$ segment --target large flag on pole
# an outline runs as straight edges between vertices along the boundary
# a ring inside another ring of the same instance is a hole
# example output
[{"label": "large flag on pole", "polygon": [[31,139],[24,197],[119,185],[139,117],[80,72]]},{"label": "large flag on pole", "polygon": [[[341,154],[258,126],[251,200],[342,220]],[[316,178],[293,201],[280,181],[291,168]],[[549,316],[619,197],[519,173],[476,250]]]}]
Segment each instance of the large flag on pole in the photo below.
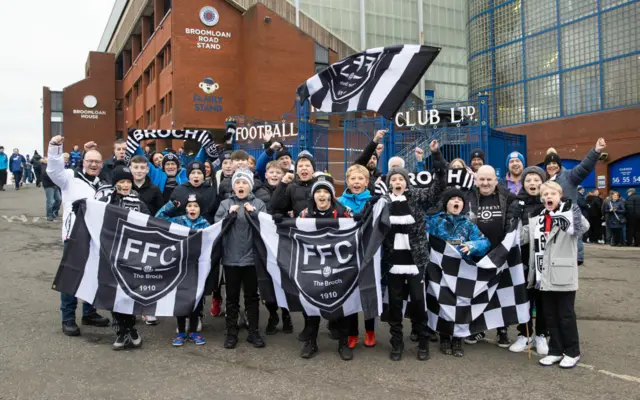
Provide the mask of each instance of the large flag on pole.
[{"label": "large flag on pole", "polygon": [[233,216],[199,232],[195,232],[184,226],[153,218],[144,214],[92,200],[82,200],[74,204],[76,219],[69,239],[66,243],[63,257],[52,287],[55,290],[73,295],[99,308],[127,314],[165,316],[186,316],[191,312],[204,293],[211,266],[219,256],[218,239],[233,221]]},{"label": "large flag on pole", "polygon": [[420,45],[396,45],[392,46],[370,49],[348,56],[308,79],[297,91],[302,102],[308,99],[315,108],[325,112],[374,111],[389,119],[393,117],[440,52],[440,48]]},{"label": "large flag on pole", "polygon": [[305,311],[307,315],[333,320],[362,311],[367,319],[376,317],[382,313],[380,254],[380,246],[389,227],[389,215],[386,200],[379,200],[371,211],[359,221],[349,218],[323,219],[304,218],[288,219],[276,223],[270,215],[261,213],[250,220],[263,242],[256,246],[259,255],[257,259],[261,295],[266,302],[276,302],[280,306],[293,312]]},{"label": "large flag on pole", "polygon": [[515,229],[508,233],[502,243],[479,261],[475,262],[465,260],[452,245],[433,235],[429,235],[430,253],[430,261],[427,267],[428,284],[427,295],[427,307],[429,327],[437,332],[458,337],[466,337],[476,333],[529,321],[529,305],[526,295],[526,285],[521,260],[519,230]]}]

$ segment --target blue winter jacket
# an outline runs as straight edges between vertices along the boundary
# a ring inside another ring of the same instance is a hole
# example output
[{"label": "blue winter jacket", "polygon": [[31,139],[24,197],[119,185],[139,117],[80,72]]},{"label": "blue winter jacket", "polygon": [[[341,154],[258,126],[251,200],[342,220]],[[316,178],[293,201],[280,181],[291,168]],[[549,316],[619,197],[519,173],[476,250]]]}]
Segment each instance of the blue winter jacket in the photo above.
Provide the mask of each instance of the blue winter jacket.
[{"label": "blue winter jacket", "polygon": [[8,169],[8,159],[7,155],[3,152],[0,152],[0,170],[4,170]]},{"label": "blue winter jacket", "polygon": [[74,168],[80,166],[82,158],[82,153],[79,151],[71,151],[69,155],[70,155],[70,162],[71,164]]},{"label": "blue winter jacket", "polygon": [[578,165],[572,169],[568,170],[566,168],[562,167],[560,172],[551,179],[557,182],[563,188],[563,196],[571,199],[573,204],[577,204],[577,198],[578,196],[577,187],[591,172],[595,167],[600,156],[601,155],[592,148],[583,161]]},{"label": "blue winter jacket", "polygon": [[342,205],[351,209],[353,213],[358,213],[362,212],[366,204],[372,197],[370,191],[366,188],[362,193],[356,194],[351,193],[348,188],[338,200]]},{"label": "blue winter jacket", "polygon": [[9,159],[9,168],[10,172],[15,173],[22,172],[26,163],[26,159],[22,155],[18,154],[12,154]]},{"label": "blue winter jacket", "polygon": [[[150,161],[148,161],[149,170],[148,175],[154,185],[158,186],[163,193],[167,179],[167,174],[163,171],[161,167],[157,167]],[[176,176],[176,181],[178,186],[188,181],[188,178],[186,170],[186,166],[182,165]],[[199,161],[203,163],[209,158],[204,148],[201,148],[193,161]],[[139,146],[134,155],[145,155],[144,151]]]},{"label": "blue winter jacket", "polygon": [[167,220],[169,222],[184,226],[196,231],[202,229],[207,229],[210,225],[209,223],[204,217],[200,216],[195,220],[190,220],[187,215],[175,216],[171,216],[177,214],[178,210],[173,202],[168,202],[158,211],[155,217],[161,219]]},{"label": "blue winter jacket", "polygon": [[[446,241],[451,240],[458,240],[467,245],[471,251],[470,256],[481,257],[487,253],[491,246],[490,242],[482,233],[476,225],[466,218],[466,216],[448,214],[442,211],[434,215],[427,217],[426,224],[426,230],[429,235],[433,235]],[[460,252],[459,245],[455,248]],[[461,253],[466,258],[468,257]]]}]

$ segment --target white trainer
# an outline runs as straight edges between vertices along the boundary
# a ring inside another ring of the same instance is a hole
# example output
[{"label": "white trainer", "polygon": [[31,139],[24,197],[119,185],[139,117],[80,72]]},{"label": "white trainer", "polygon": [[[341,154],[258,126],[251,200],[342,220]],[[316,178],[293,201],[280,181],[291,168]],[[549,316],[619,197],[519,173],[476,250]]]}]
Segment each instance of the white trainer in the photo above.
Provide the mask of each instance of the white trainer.
[{"label": "white trainer", "polygon": [[569,369],[575,367],[578,363],[580,360],[580,356],[574,357],[576,358],[570,357],[565,355],[561,362],[560,363],[560,367],[565,369]]},{"label": "white trainer", "polygon": [[509,347],[509,351],[516,353],[522,352],[528,349],[528,346],[533,343],[533,338],[529,337],[527,341],[527,337],[520,335],[519,334],[515,342]]},{"label": "white trainer", "polygon": [[535,345],[536,351],[539,355],[543,356],[547,356],[548,355],[549,349],[546,337],[544,335],[540,335],[535,337]]},{"label": "white trainer", "polygon": [[539,360],[539,364],[543,366],[552,366],[553,364],[561,362],[562,359],[563,361],[564,356],[553,356],[549,355]]},{"label": "white trainer", "polygon": [[142,318],[145,322],[145,324],[150,325],[157,325],[158,321],[156,317],[154,316],[142,316]]}]

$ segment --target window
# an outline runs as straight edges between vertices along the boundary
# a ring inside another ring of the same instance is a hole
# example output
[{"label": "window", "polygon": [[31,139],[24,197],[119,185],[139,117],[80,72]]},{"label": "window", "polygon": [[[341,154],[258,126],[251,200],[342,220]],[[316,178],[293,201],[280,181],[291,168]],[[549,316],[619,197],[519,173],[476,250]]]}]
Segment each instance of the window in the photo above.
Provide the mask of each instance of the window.
[{"label": "window", "polygon": [[123,109],[123,101],[121,100],[116,100],[116,110],[118,111],[122,111]]},{"label": "window", "polygon": [[152,121],[151,109],[147,110],[146,114],[147,126],[150,125],[151,125]]},{"label": "window", "polygon": [[136,93],[136,97],[138,97],[142,96],[143,92],[142,79],[138,79],[134,85],[134,88]]},{"label": "window", "polygon": [[172,0],[164,0],[164,10],[165,14],[171,9],[172,5]]},{"label": "window", "polygon": [[54,112],[62,112],[63,110],[63,92],[51,92],[51,111]]},{"label": "window", "polygon": [[124,106],[127,107],[129,107],[131,105],[131,101],[132,91],[131,89],[125,96]]},{"label": "window", "polygon": [[165,97],[160,100],[160,106],[161,110],[160,111],[161,115],[165,115],[166,114],[165,103],[165,98],[167,97]]},{"label": "window", "polygon": [[157,57],[158,59],[158,64],[160,68],[161,72],[164,69],[165,65],[164,49],[160,51]]},{"label": "window", "polygon": [[148,68],[144,71],[144,78],[145,86],[149,86],[153,81],[155,77],[155,67],[154,63],[151,63]]},{"label": "window", "polygon": [[171,44],[170,42],[165,46],[164,51],[164,58],[165,62],[164,67],[168,66],[171,63],[172,59],[171,48]]},{"label": "window", "polygon": [[167,108],[168,112],[172,110],[173,102],[172,92],[169,92],[166,97],[167,99]]},{"label": "window", "polygon": [[52,120],[51,125],[51,137],[58,136],[58,135],[62,136],[64,134],[63,131],[63,122],[53,122]]},{"label": "window", "polygon": [[115,139],[118,140],[124,139],[123,138],[123,132],[121,131],[116,131],[115,135]]},{"label": "window", "polygon": [[315,59],[315,72],[319,72],[325,69],[329,66],[329,56],[328,49],[322,46],[316,42],[315,45],[314,57]]}]

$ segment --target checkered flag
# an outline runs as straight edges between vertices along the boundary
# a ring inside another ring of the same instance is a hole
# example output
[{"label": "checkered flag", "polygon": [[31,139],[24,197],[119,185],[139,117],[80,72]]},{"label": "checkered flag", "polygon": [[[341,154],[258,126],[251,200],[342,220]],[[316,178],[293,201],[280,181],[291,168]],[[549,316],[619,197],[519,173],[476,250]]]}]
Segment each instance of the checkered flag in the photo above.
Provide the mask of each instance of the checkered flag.
[{"label": "checkered flag", "polygon": [[520,239],[518,229],[513,229],[506,236],[500,245],[477,263],[463,259],[456,249],[445,241],[432,235],[429,236],[430,248],[430,262],[427,268],[428,281],[427,300],[429,327],[437,332],[458,337],[466,337],[476,333],[529,321],[529,305],[526,295],[526,285],[520,251]]}]

